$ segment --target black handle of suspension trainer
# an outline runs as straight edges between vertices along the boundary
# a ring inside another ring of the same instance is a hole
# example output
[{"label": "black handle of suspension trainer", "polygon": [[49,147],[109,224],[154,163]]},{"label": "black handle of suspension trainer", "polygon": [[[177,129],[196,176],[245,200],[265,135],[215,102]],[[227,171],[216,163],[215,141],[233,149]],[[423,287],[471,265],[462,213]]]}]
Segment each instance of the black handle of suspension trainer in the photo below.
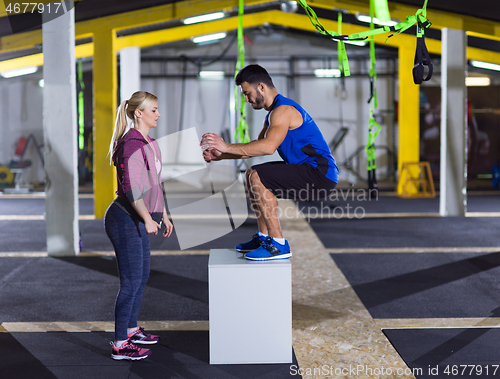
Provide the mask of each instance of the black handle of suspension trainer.
[{"label": "black handle of suspension trainer", "polygon": [[370,190],[377,190],[378,192],[378,186],[376,176],[376,170],[374,169],[370,170],[368,170],[368,184],[369,194],[370,198],[377,195]]},{"label": "black handle of suspension trainer", "polygon": [[[425,37],[423,34],[421,37],[417,37],[417,43],[414,62],[414,66],[412,71],[415,84],[420,84],[424,81],[427,81],[431,79],[433,72],[433,65],[431,61],[430,55],[425,44]],[[427,76],[424,79],[424,66],[427,66],[429,71]],[[421,28],[420,24],[418,27]]]}]

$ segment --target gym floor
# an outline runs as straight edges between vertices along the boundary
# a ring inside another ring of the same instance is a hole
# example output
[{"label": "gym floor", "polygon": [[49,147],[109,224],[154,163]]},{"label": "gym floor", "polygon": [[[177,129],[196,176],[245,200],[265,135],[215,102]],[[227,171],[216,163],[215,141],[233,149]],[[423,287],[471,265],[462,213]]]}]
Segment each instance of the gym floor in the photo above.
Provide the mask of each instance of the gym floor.
[{"label": "gym floor", "polygon": [[500,272],[500,241],[496,232],[500,225],[500,192],[469,194],[467,217],[438,217],[439,199],[401,199],[383,191],[375,200],[344,191],[344,197],[327,202],[294,203],[280,200],[283,230],[293,249],[293,337],[294,359],[293,364],[259,365],[209,365],[208,336],[208,256],[210,248],[227,248],[248,239],[256,230],[256,220],[252,216],[239,228],[219,239],[189,250],[180,250],[175,235],[168,239],[152,237],[152,268],[140,315],[140,324],[162,336],[161,344],[152,347],[153,356],[141,362],[116,362],[111,359],[109,342],[113,339],[113,306],[118,286],[116,266],[111,245],[104,232],[103,221],[93,217],[93,198],[91,194],[80,194],[80,227],[83,249],[79,257],[49,258],[46,253],[44,210],[45,201],[42,195],[0,195],[0,375],[1,379],[46,378],[297,378],[390,378],[489,377],[500,374],[497,341],[500,336],[500,298],[498,291]]}]

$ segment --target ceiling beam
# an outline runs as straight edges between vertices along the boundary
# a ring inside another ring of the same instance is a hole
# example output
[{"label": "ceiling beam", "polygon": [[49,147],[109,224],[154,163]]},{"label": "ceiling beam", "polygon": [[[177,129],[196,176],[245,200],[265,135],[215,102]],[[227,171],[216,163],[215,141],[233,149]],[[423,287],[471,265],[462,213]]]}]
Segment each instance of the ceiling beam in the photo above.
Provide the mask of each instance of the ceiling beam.
[{"label": "ceiling beam", "polygon": [[[111,30],[118,31],[174,21],[182,20],[188,17],[221,11],[226,12],[237,10],[239,4],[239,0],[188,0],[129,12],[103,17],[82,22],[75,33],[92,33],[96,30],[106,29]],[[271,2],[268,0],[245,0],[245,7],[263,5]]]},{"label": "ceiling beam", "polygon": [[[180,20],[191,16],[219,11],[231,11],[237,9],[238,0],[190,0],[113,15],[75,23],[75,39],[90,38],[96,31],[105,29],[117,31]],[[500,39],[500,23],[460,14],[438,11],[429,8],[427,12],[428,19],[433,23],[432,27],[440,29],[445,27],[465,30],[478,37]],[[41,30],[33,31],[6,36],[0,38],[0,53],[31,49],[42,45]],[[332,10],[336,8],[347,10],[351,13],[369,13],[368,1],[344,0],[308,0],[309,6]],[[406,16],[415,14],[418,8],[389,1],[389,9],[391,13],[391,17],[395,19],[404,20]],[[246,7],[270,4],[273,1],[265,0],[245,0]]]},{"label": "ceiling beam", "polygon": [[[142,48],[160,45],[190,38],[194,36],[219,32],[236,30],[238,26],[238,17],[231,17],[215,21],[143,33],[117,38],[116,43],[116,50],[131,46],[137,46]],[[316,32],[306,15],[284,13],[277,10],[271,10],[257,13],[249,14],[244,17],[244,28],[257,27],[266,23],[311,32]],[[43,64],[43,54],[40,53],[25,57],[0,62],[0,71],[16,68]],[[478,60],[500,64],[500,53],[468,47],[467,51],[468,59]],[[386,44],[384,38],[375,41],[379,44],[398,48],[402,45],[415,47],[416,37],[405,34],[400,34],[389,39]],[[93,42],[76,46],[75,51],[75,58],[93,57]],[[433,39],[425,39],[430,54],[441,55],[441,42]],[[370,28],[357,25],[343,24],[343,32],[350,34],[364,32]],[[321,23],[329,30],[338,30],[338,22],[320,18]],[[331,41],[332,53],[336,52],[336,42]],[[318,37],[328,39],[328,37],[322,37],[318,35]],[[349,54],[349,45],[346,50]]]},{"label": "ceiling beam", "polygon": [[[165,23],[184,19],[192,16],[220,11],[229,12],[237,9],[239,3],[238,0],[189,0],[128,12],[112,15],[75,23],[75,40],[91,37],[95,32],[105,30],[118,31]],[[42,35],[41,30],[38,30],[0,37],[0,53],[30,49],[42,46]],[[270,3],[270,0],[245,0],[245,7],[260,5]]]},{"label": "ceiling beam", "polygon": [[[226,31],[236,30],[238,26],[238,17],[232,17],[215,21],[150,32],[118,38],[116,47],[120,49],[131,46],[148,47],[169,43],[190,38],[194,36]],[[257,27],[266,23],[311,32],[317,32],[306,15],[285,13],[277,10],[271,10],[257,13],[249,14],[244,17],[244,28]],[[467,48],[468,59],[480,60],[500,64],[500,53],[469,47]],[[374,41],[378,44],[398,48],[402,45],[416,45],[416,36],[405,34],[400,34],[385,41],[385,37]],[[343,33],[351,34],[369,31],[368,27],[350,24],[342,24]],[[441,55],[441,41],[427,38],[426,43],[429,53]],[[327,30],[338,30],[338,22],[326,19],[319,20]],[[332,53],[337,51],[337,43],[331,40]],[[350,46],[346,46],[347,54]],[[326,36],[322,38],[329,39]]]}]

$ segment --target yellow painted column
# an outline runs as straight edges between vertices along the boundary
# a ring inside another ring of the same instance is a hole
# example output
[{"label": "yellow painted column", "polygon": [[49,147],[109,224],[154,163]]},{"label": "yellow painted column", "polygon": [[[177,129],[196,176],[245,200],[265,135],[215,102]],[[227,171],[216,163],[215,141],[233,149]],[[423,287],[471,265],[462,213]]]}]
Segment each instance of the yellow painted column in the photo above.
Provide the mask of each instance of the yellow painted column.
[{"label": "yellow painted column", "polygon": [[[399,46],[399,83],[398,122],[399,126],[398,155],[398,173],[401,175],[403,163],[410,162],[420,162],[420,157],[419,153],[420,147],[420,123],[419,100],[419,92],[420,86],[415,84],[413,80],[412,69],[414,65],[415,43]],[[403,186],[399,184],[396,192],[401,195],[403,191]]]},{"label": "yellow painted column", "polygon": [[93,139],[94,143],[93,160],[94,210],[96,218],[103,218],[106,210],[115,197],[116,185],[116,174],[114,166],[110,165],[108,153],[110,143],[114,128],[117,104],[117,62],[115,46],[116,34],[113,30],[107,29],[94,32],[94,39],[93,83],[94,89],[94,116]]}]

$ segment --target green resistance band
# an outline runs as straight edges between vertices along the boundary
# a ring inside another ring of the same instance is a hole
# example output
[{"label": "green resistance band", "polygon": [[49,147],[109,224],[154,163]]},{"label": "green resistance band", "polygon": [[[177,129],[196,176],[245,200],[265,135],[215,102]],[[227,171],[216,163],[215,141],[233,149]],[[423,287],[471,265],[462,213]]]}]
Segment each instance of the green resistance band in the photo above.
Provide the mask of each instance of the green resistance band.
[{"label": "green resistance band", "polygon": [[[305,0],[298,0],[299,3],[303,8],[306,13],[309,17],[313,25],[317,30],[321,34],[328,36],[337,41],[342,42],[339,46],[339,59],[341,59],[342,63],[339,67],[343,72],[345,76],[350,76],[349,64],[347,55],[345,52],[345,45],[343,42],[347,38],[339,38],[343,36],[338,32],[326,30],[320,22],[316,14],[312,8],[310,8]],[[341,25],[339,25],[339,31],[341,31]],[[341,22],[341,16],[340,19]]]},{"label": "green resistance band", "polygon": [[[378,107],[377,88],[376,82],[377,80],[376,68],[375,43],[372,35],[370,39],[370,70],[369,74],[370,78],[370,97],[368,101],[370,106],[369,115],[368,142],[365,148],[367,155],[367,165],[369,189],[373,189],[377,188],[376,171],[375,140],[381,129],[381,127],[375,120],[374,115],[375,111]],[[370,0],[371,23],[370,24],[371,28],[375,28],[373,22],[375,5],[374,0]]]},{"label": "green resistance band", "polygon": [[[350,70],[346,52],[345,45],[344,41],[338,41],[338,47],[337,45],[338,52],[339,68],[343,76],[350,76]],[[338,34],[341,35],[342,31],[342,14],[340,11],[338,14],[338,21],[339,29]]]},{"label": "green resistance band", "polygon": [[426,12],[427,0],[425,0],[423,8],[417,10],[416,14],[411,16],[407,16],[407,20],[394,26],[386,26],[368,31],[349,35],[340,35],[336,32],[326,30],[320,22],[314,11],[307,4],[306,0],[298,0],[299,4],[303,7],[311,22],[318,32],[324,35],[330,36],[334,40],[340,40],[344,41],[349,40],[364,40],[373,36],[392,32],[392,34],[387,37],[386,40],[405,31],[414,25],[418,23],[425,28],[430,27],[431,23],[426,18]]},{"label": "green resistance band", "polygon": [[[238,92],[240,92],[240,116],[238,125],[235,131],[235,142],[245,143],[250,142],[249,129],[246,119],[245,98],[244,94],[239,90],[235,84],[235,110],[238,111]],[[237,33],[237,39],[238,49],[236,66],[235,73],[235,77],[244,66],[245,62],[245,55],[244,36],[243,27],[244,5],[244,0],[239,0],[239,21]]]},{"label": "green resistance band", "polygon": [[78,121],[79,131],[78,144],[80,150],[84,149],[84,91],[85,87],[83,79],[82,61],[80,60],[78,63],[78,81],[79,85],[78,96]]},{"label": "green resistance band", "polygon": [[367,154],[367,161],[368,181],[369,189],[373,189],[377,187],[376,172],[375,140],[377,136],[380,131],[381,127],[374,119],[373,109],[370,109],[369,128],[368,142],[365,150]]}]

